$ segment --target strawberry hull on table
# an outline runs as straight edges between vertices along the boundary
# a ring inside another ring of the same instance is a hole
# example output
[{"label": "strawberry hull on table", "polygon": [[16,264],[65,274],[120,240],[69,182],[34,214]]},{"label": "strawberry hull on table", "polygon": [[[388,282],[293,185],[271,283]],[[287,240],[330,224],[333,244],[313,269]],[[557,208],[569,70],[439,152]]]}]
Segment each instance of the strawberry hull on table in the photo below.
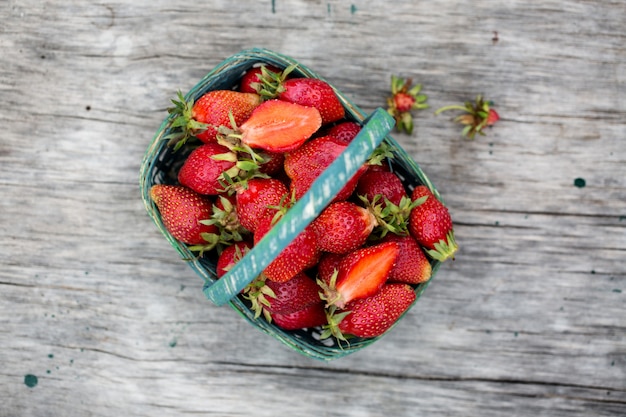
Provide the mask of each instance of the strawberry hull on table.
[{"label": "strawberry hull on table", "polygon": [[[346,148],[362,127],[347,119],[343,106],[327,83],[317,79],[294,77],[291,66],[283,70],[264,65],[248,70],[241,79],[237,90],[210,90],[194,102],[186,102],[181,93],[170,111],[175,117],[168,143],[182,160],[173,169],[176,183],[152,185],[150,194],[169,233],[201,256],[215,258],[219,279],[258,242],[311,186],[314,181]],[[379,336],[391,327],[416,299],[415,285],[428,281],[431,275],[431,258],[441,262],[453,257],[457,249],[451,220],[447,208],[423,185],[409,190],[391,168],[393,155],[383,142],[325,209],[239,294],[258,316],[288,331],[313,327],[321,328],[321,338],[333,338],[340,343],[354,337],[367,338]]]}]

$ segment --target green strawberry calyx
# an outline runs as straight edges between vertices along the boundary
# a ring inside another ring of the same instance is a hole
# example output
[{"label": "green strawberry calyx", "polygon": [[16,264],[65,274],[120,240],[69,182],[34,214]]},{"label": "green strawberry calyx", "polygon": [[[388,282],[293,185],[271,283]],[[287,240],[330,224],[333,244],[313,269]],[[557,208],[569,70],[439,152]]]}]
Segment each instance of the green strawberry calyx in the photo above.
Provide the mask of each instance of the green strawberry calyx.
[{"label": "green strawberry calyx", "polygon": [[447,234],[445,239],[442,239],[438,242],[433,245],[434,249],[427,250],[427,254],[434,259],[443,262],[449,259],[454,259],[454,256],[458,249],[458,246],[454,237],[454,233],[451,229]]},{"label": "green strawberry calyx", "polygon": [[442,107],[435,111],[435,116],[445,111],[456,110],[464,112],[453,119],[454,122],[465,126],[461,134],[471,140],[475,138],[476,134],[485,136],[485,128],[494,124],[500,118],[497,112],[492,108],[493,102],[484,100],[481,94],[477,96],[474,103],[470,101],[465,102],[464,105],[450,105]]}]

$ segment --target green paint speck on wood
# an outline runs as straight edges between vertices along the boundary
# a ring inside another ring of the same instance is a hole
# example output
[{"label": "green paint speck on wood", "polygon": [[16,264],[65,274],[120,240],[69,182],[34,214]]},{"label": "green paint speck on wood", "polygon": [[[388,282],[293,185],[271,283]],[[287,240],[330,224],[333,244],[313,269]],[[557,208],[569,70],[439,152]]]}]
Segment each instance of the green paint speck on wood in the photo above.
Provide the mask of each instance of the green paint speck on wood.
[{"label": "green paint speck on wood", "polygon": [[351,6],[351,14],[355,14],[357,10],[357,8],[353,3]]},{"label": "green paint speck on wood", "polygon": [[574,181],[574,185],[579,188],[583,188],[586,186],[586,182],[585,179],[581,178],[576,178]]},{"label": "green paint speck on wood", "polygon": [[24,378],[24,384],[30,388],[32,388],[36,386],[38,384],[38,380],[37,376],[31,374],[27,374]]}]

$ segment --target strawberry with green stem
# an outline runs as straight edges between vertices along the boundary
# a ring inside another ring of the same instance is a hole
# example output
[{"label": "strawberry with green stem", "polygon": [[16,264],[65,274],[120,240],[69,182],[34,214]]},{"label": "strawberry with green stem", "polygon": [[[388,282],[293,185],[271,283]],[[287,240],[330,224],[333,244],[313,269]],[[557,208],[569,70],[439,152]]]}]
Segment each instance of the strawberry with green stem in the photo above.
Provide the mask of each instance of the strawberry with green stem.
[{"label": "strawberry with green stem", "polygon": [[486,127],[494,125],[500,118],[496,110],[492,108],[493,102],[484,100],[482,95],[478,95],[474,103],[469,101],[465,102],[463,106],[459,105],[450,105],[439,108],[435,113],[437,115],[445,111],[454,110],[459,110],[465,113],[454,118],[454,122],[464,125],[462,135],[474,140],[476,134],[485,135],[484,131]]},{"label": "strawberry with green stem", "polygon": [[442,262],[448,259],[453,259],[458,247],[455,238],[451,217],[447,208],[425,185],[419,185],[413,191],[411,197],[413,201],[419,200],[425,198],[425,201],[412,209],[409,218],[409,232],[426,250],[427,254],[431,257]]},{"label": "strawberry with green stem", "polygon": [[322,124],[326,124],[341,120],[345,115],[345,109],[335,93],[333,88],[326,82],[322,80],[314,78],[307,78],[291,77],[293,71],[297,65],[292,65],[279,72],[269,71],[266,67],[262,67],[261,75],[259,76],[260,82],[254,86],[258,94],[265,100],[278,99],[282,101],[299,104],[304,106],[316,108],[320,113],[322,120]]},{"label": "strawberry with green stem", "polygon": [[399,253],[399,245],[394,242],[387,242],[358,249],[346,255],[342,258],[336,271],[331,278],[329,285],[322,280],[318,280],[318,284],[322,288],[321,297],[326,303],[327,307],[336,307],[342,309],[352,300],[371,296],[380,290],[387,280],[389,273],[395,264]]},{"label": "strawberry with green stem", "polygon": [[428,108],[428,104],[426,104],[427,96],[420,93],[423,85],[419,84],[412,86],[412,78],[405,79],[392,75],[391,80],[391,91],[392,95],[387,98],[388,112],[396,121],[396,127],[398,131],[412,134],[414,126],[412,111]]},{"label": "strawberry with green stem", "polygon": [[333,336],[340,341],[348,341],[348,337],[355,337],[368,338],[377,337],[388,331],[416,300],[416,295],[413,289],[407,284],[385,284],[379,291],[368,297],[353,300],[346,305],[344,310],[330,308],[327,313],[328,325],[324,325],[324,330],[321,336],[323,339]]},{"label": "strawberry with green stem", "polygon": [[179,90],[176,99],[171,100],[174,106],[167,110],[174,118],[171,126],[172,132],[165,137],[168,141],[168,145],[177,150],[185,144],[190,138],[195,137],[205,143],[215,142],[219,127],[230,124],[231,117],[238,123],[244,122],[256,107],[262,103],[259,95],[252,93],[246,93],[228,90],[214,90],[206,93],[197,100],[187,100]]},{"label": "strawberry with green stem", "polygon": [[174,185],[154,184],[150,190],[150,196],[159,210],[162,223],[172,236],[185,244],[192,245],[189,249],[201,251],[212,249],[219,242],[219,232],[216,226],[201,223],[211,217],[213,204],[209,198],[181,185]]}]

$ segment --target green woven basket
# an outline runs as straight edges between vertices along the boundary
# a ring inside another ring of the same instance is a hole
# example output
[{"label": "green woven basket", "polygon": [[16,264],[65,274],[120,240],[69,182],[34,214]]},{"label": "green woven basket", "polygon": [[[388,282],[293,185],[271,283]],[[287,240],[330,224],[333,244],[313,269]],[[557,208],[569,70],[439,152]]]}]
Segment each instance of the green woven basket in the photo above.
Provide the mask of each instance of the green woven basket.
[{"label": "green woven basket", "polygon": [[[323,360],[330,360],[344,356],[364,348],[382,337],[363,339],[352,339],[349,345],[340,345],[332,338],[320,340],[321,330],[316,328],[294,331],[285,331],[267,321],[262,317],[256,319],[246,300],[238,295],[241,289],[254,279],[290,241],[298,235],[322,210],[381,142],[385,142],[391,147],[394,157],[390,164],[391,168],[401,179],[408,191],[421,184],[428,186],[438,198],[438,193],[421,169],[389,134],[394,125],[394,119],[380,108],[368,116],[333,86],[346,111],[346,118],[363,126],[359,134],[331,166],[327,168],[309,190],[253,249],[226,274],[220,280],[216,279],[216,257],[208,255],[199,258],[182,243],[172,237],[163,225],[160,215],[149,194],[151,187],[155,184],[177,184],[177,172],[191,150],[184,147],[175,153],[164,138],[170,133],[173,116],[166,118],[156,133],[143,159],[140,174],[140,185],[144,204],[148,213],[162,233],[183,259],[204,281],[203,291],[207,297],[217,305],[228,304],[255,327],[307,357]],[[303,77],[323,79],[316,73],[289,57],[264,49],[251,49],[235,54],[218,65],[184,96],[188,99],[196,100],[208,91],[220,89],[231,89],[236,86],[243,73],[259,63],[270,64],[281,69],[293,64],[298,64],[293,74]],[[417,298],[421,295],[429,282],[414,286]],[[432,261],[432,272],[434,276],[440,265],[438,261]]]}]

